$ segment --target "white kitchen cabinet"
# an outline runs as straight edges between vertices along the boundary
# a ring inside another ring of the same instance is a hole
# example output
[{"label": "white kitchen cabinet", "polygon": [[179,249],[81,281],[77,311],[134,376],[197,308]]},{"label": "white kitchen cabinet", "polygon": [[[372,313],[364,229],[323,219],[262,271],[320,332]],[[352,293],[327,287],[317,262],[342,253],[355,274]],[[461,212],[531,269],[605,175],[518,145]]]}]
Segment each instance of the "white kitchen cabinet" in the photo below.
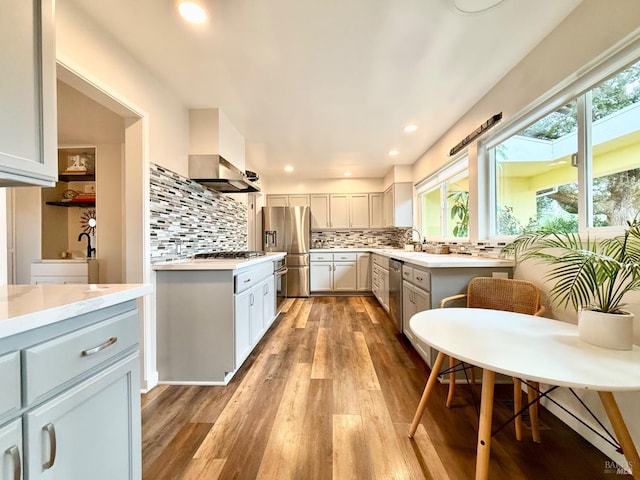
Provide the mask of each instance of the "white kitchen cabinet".
[{"label": "white kitchen cabinet", "polygon": [[369,228],[380,228],[384,227],[383,198],[383,193],[373,193],[369,195]]},{"label": "white kitchen cabinet", "polygon": [[310,198],[309,195],[294,195],[290,194],[289,196],[288,194],[288,202],[289,206],[309,206],[310,202]]},{"label": "white kitchen cabinet", "polygon": [[357,256],[355,252],[340,252],[338,253],[312,253],[310,260],[310,290],[313,292],[352,292],[357,291]]},{"label": "white kitchen cabinet", "polygon": [[312,260],[310,264],[310,292],[333,292],[333,261],[328,262],[314,261]]},{"label": "white kitchen cabinet", "polygon": [[329,195],[323,194],[317,195],[310,195],[310,202],[311,224],[312,229],[325,229],[330,228],[329,207]]},{"label": "white kitchen cabinet", "polygon": [[333,292],[352,292],[357,290],[357,265],[355,259],[351,261],[334,261],[333,268]]},{"label": "white kitchen cabinet", "polygon": [[0,452],[2,452],[2,456],[0,456],[0,478],[8,480],[19,479],[23,478],[20,473],[24,470],[23,461],[24,456],[23,446],[22,421],[17,419],[0,429]]},{"label": "white kitchen cabinet", "polygon": [[375,296],[383,308],[389,313],[389,282],[388,257],[376,254],[372,255],[372,290]]},{"label": "white kitchen cabinet", "polygon": [[412,227],[413,223],[413,186],[411,182],[405,182],[401,183],[394,183],[385,192],[383,198],[384,227]]},{"label": "white kitchen cabinet", "polygon": [[295,194],[272,194],[267,196],[267,206],[309,206],[310,202],[310,198],[309,195]]},{"label": "white kitchen cabinet", "polygon": [[7,48],[0,49],[0,63],[4,72],[0,79],[0,99],[3,111],[0,120],[0,187],[29,185],[53,186],[57,178],[57,159],[56,74],[54,0],[36,0],[22,1],[0,0],[0,43]]},{"label": "white kitchen cabinet", "polygon": [[275,206],[273,207],[282,206],[287,206],[289,205],[288,200],[288,195],[267,195],[267,206]]},{"label": "white kitchen cabinet", "polygon": [[263,283],[262,287],[263,301],[263,325],[265,333],[275,319],[276,315],[276,299],[275,278],[267,278]]},{"label": "white kitchen cabinet", "polygon": [[97,259],[91,259],[87,260],[45,260],[31,263],[31,284],[79,284],[98,283],[98,263]]},{"label": "white kitchen cabinet", "polygon": [[357,253],[357,291],[364,292],[371,291],[371,263],[370,259],[371,255],[368,253]]},{"label": "white kitchen cabinet", "polygon": [[252,350],[252,312],[255,319],[256,315],[252,310],[252,300],[254,296],[251,289],[235,295],[235,299],[234,350],[234,369],[239,368]]},{"label": "white kitchen cabinet", "polygon": [[369,228],[369,203],[368,194],[332,194],[330,197],[330,228]]},{"label": "white kitchen cabinet", "polygon": [[432,363],[431,358],[431,348],[426,344],[418,339],[413,333],[409,327],[409,322],[412,316],[417,313],[431,308],[431,293],[420,288],[403,279],[403,332],[410,341],[416,350],[430,367]]},{"label": "white kitchen cabinet", "polygon": [[141,479],[140,450],[140,420],[139,379],[136,373],[139,366],[139,356],[134,354],[48,401],[26,414],[27,462],[29,480],[92,478],[96,480],[129,479]]},{"label": "white kitchen cabinet", "polygon": [[131,300],[59,322],[0,339],[0,380],[5,397],[5,387],[12,404],[18,403],[18,408],[7,408],[4,398],[0,403],[0,451],[4,453],[0,462],[0,479],[13,479],[20,458],[23,464],[24,479],[35,480],[88,478],[102,480],[120,479],[137,480],[141,479],[141,455],[139,324],[135,301]]},{"label": "white kitchen cabinet", "polygon": [[345,194],[332,194],[330,197],[330,228],[350,228],[349,207],[349,196]]},{"label": "white kitchen cabinet", "polygon": [[349,197],[349,214],[350,228],[370,228],[369,209],[369,194],[351,194]]}]

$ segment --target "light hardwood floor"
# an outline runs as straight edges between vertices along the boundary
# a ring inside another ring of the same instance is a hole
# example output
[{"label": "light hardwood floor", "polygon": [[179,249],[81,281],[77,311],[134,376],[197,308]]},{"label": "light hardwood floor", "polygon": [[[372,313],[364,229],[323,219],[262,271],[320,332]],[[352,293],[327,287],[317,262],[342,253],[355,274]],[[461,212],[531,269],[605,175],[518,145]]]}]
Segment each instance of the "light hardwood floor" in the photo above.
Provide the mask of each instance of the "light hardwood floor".
[{"label": "light hardwood floor", "polygon": [[[383,309],[370,297],[315,297],[288,300],[284,311],[227,387],[159,386],[142,397],[143,439],[143,474],[145,480],[172,479],[370,479],[463,479],[474,478],[477,418],[473,398],[479,398],[479,389],[458,388],[452,409],[445,408],[446,385],[438,385],[413,441],[406,436],[428,374],[427,367],[413,350],[404,336],[398,333]],[[491,474],[494,479],[601,479],[616,480],[630,477],[610,472],[607,458],[547,412],[542,410],[542,444],[533,444],[526,430],[524,442],[515,441],[512,424],[496,434],[492,442]],[[511,415],[505,403],[511,399],[511,386],[497,388],[498,405],[494,414],[494,425],[499,425]]]}]

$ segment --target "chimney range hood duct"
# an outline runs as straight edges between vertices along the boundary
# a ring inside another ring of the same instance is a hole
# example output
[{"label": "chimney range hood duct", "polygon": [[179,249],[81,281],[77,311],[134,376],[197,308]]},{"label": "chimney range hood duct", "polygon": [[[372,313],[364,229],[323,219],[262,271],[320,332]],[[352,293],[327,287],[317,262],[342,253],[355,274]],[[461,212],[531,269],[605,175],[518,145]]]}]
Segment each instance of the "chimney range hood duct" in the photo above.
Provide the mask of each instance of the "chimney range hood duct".
[{"label": "chimney range hood duct", "polygon": [[223,193],[243,193],[260,192],[260,187],[249,180],[243,172],[219,155],[189,155],[189,178],[205,186],[210,189]]}]

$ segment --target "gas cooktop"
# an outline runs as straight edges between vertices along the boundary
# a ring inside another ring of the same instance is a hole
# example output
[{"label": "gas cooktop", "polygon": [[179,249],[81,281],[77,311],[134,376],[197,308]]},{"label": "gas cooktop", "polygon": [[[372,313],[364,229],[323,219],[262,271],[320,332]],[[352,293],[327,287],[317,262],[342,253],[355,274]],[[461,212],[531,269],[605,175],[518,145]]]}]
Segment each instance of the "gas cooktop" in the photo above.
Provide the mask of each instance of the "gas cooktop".
[{"label": "gas cooktop", "polygon": [[194,259],[198,260],[207,259],[248,259],[257,257],[265,255],[265,252],[259,251],[229,251],[225,252],[211,252],[196,254],[194,255]]}]

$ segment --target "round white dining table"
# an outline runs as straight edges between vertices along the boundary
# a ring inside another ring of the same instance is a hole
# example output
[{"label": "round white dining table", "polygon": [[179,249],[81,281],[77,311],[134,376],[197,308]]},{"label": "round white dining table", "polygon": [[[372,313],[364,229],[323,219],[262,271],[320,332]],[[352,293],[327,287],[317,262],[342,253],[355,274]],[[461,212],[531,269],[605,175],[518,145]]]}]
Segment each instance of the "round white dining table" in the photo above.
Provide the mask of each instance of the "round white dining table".
[{"label": "round white dining table", "polygon": [[[483,377],[477,450],[476,479],[488,479],[493,404],[493,393],[496,373],[556,386],[593,390],[597,391],[627,460],[632,467],[640,465],[640,458],[612,394],[616,391],[640,391],[640,347],[627,351],[604,349],[579,340],[577,326],[561,321],[529,315],[497,310],[466,308],[444,308],[419,312],[410,319],[410,328],[419,339],[439,351],[412,424],[409,436],[413,437],[423,414],[429,395],[435,384],[445,356],[449,355],[483,369]],[[640,480],[640,466],[632,472],[635,479]]]}]

